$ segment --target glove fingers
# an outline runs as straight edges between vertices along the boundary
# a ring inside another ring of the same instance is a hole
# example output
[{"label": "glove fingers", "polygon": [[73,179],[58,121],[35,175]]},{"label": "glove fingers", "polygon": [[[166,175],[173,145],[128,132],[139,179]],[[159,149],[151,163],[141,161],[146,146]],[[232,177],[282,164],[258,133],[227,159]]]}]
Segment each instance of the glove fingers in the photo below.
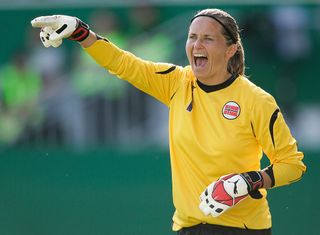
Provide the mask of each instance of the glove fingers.
[{"label": "glove fingers", "polygon": [[55,32],[54,31],[51,26],[48,26],[41,28],[41,31],[47,33],[48,35],[48,37],[51,33]]},{"label": "glove fingers", "polygon": [[[64,29],[61,28],[65,25],[62,26],[62,27],[55,31],[50,35],[50,40],[54,40],[54,41],[69,37],[71,33]],[[61,29],[62,29],[62,31],[58,31]]]},{"label": "glove fingers", "polygon": [[58,17],[57,15],[53,15],[51,16],[41,16],[36,18],[31,21],[31,25],[34,27],[41,27],[50,26],[54,28],[57,26],[57,21]]},{"label": "glove fingers", "polygon": [[42,42],[45,47],[49,47],[52,46],[56,48],[60,46],[62,44],[62,40],[51,40],[49,39],[52,32],[53,34],[54,30],[49,26],[45,26],[47,27],[42,28],[40,33],[40,37]]},{"label": "glove fingers", "polygon": [[216,217],[220,216],[223,212],[218,213],[214,211],[210,211],[212,212],[210,213],[212,217]]},{"label": "glove fingers", "polygon": [[44,46],[48,48],[49,47],[51,46],[49,39],[48,41],[49,36],[48,33],[45,32],[41,30],[40,34],[40,38]]},{"label": "glove fingers", "polygon": [[57,40],[51,41],[51,45],[56,48],[60,46],[62,44],[62,40],[60,39],[61,40]]},{"label": "glove fingers", "polygon": [[210,214],[210,209],[207,205],[205,201],[202,201],[199,205],[200,210],[207,216]]},{"label": "glove fingers", "polygon": [[206,199],[204,198],[206,198],[208,194],[208,190],[206,189],[200,196],[200,200],[202,201]]}]

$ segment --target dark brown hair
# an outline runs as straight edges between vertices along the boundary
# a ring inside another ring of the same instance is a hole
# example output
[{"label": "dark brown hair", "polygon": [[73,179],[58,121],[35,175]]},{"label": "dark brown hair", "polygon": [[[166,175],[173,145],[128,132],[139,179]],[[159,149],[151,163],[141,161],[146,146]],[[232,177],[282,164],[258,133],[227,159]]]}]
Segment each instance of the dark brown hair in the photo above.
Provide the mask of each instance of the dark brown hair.
[{"label": "dark brown hair", "polygon": [[245,71],[245,61],[244,52],[241,40],[239,33],[239,28],[235,19],[231,15],[224,11],[219,9],[205,9],[200,11],[193,17],[192,22],[196,17],[203,16],[207,16],[212,18],[218,22],[222,27],[222,33],[225,38],[228,45],[237,44],[237,50],[235,54],[230,59],[228,63],[228,67],[227,68],[229,73],[234,74],[244,75]]}]

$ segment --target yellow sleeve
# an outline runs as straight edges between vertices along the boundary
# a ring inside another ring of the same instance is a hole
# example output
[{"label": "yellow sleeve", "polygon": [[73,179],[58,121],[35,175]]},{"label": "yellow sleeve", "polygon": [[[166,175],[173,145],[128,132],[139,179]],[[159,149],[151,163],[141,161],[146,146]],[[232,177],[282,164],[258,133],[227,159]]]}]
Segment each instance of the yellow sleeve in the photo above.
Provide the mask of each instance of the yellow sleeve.
[{"label": "yellow sleeve", "polygon": [[89,47],[84,49],[98,64],[106,69],[111,73],[117,75],[120,79],[126,80],[139,89],[157,99],[168,106],[171,98],[177,89],[179,83],[177,79],[182,78],[183,68],[172,64],[164,63],[155,63],[141,59],[128,52],[117,47],[109,41],[100,39],[95,42],[94,44]]},{"label": "yellow sleeve", "polygon": [[293,137],[287,125],[281,112],[274,99],[271,95],[264,93],[261,97],[256,100],[252,112],[252,124],[254,132],[258,141],[267,157],[269,158],[271,165],[269,173],[272,179],[273,187],[276,187],[289,184],[299,180],[306,170],[306,167],[302,161],[303,157],[303,153],[298,150],[296,141]]}]

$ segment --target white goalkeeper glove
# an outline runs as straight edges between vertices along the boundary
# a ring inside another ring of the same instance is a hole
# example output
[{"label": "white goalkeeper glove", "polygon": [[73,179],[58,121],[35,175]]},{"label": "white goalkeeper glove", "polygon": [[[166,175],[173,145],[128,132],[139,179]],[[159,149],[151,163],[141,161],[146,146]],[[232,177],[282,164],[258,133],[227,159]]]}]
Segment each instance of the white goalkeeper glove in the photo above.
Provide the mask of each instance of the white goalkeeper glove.
[{"label": "white goalkeeper glove", "polygon": [[220,177],[218,180],[210,184],[200,196],[201,201],[199,207],[202,212],[206,215],[211,214],[214,218],[220,215],[243,200],[248,197],[249,193],[253,198],[261,198],[262,196],[257,189],[263,187],[263,179],[261,173],[257,171],[252,171],[241,174],[231,174]]},{"label": "white goalkeeper glove", "polygon": [[72,40],[80,42],[84,40],[89,36],[90,31],[88,25],[83,22],[79,19],[75,17],[63,15],[54,15],[50,16],[41,16],[36,18],[31,21],[32,26],[37,28],[41,28],[40,37],[42,42],[45,47],[53,46],[54,47],[58,47],[62,44],[62,40],[66,38]]}]

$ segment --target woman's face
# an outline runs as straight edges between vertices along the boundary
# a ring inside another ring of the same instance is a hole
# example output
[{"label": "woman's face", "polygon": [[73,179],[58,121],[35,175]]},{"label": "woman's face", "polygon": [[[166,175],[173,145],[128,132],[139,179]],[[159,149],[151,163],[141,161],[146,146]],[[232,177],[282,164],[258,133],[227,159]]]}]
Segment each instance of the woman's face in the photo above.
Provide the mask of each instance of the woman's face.
[{"label": "woman's face", "polygon": [[204,16],[199,17],[194,19],[190,26],[189,30],[188,37],[186,44],[186,53],[194,74],[200,81],[210,85],[212,83],[214,84],[216,75],[223,76],[228,74],[227,69],[227,65],[229,60],[234,53],[230,53],[230,50],[226,43],[226,40],[222,34],[222,26],[212,18]]}]

